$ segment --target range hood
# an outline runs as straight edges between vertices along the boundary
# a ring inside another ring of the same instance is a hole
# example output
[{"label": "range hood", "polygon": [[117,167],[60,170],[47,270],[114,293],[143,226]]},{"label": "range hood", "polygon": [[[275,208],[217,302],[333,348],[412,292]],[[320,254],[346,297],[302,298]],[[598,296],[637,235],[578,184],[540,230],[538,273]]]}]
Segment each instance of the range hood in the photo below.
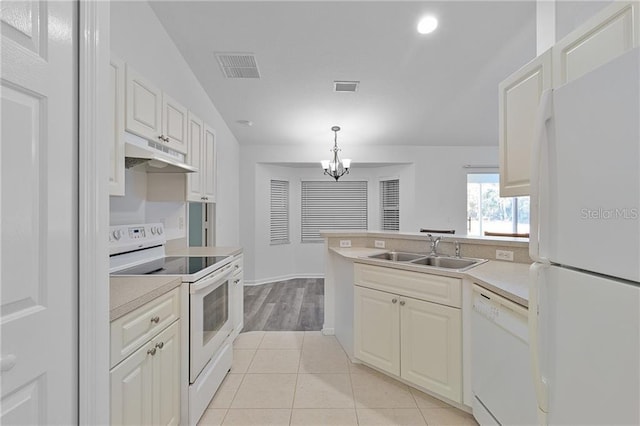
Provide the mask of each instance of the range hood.
[{"label": "range hood", "polygon": [[125,147],[125,167],[130,168],[138,166],[143,167],[147,173],[186,173],[197,172],[199,169],[186,164],[186,155],[171,149],[163,144],[145,139],[127,132],[124,133]]}]

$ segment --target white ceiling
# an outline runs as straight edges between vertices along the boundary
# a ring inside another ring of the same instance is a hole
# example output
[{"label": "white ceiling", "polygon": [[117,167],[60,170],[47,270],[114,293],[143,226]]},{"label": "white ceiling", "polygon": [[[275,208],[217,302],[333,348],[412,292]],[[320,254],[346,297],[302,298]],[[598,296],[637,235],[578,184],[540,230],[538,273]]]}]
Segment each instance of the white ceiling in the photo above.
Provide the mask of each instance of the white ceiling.
[{"label": "white ceiling", "polygon": [[[244,145],[332,143],[331,126],[338,125],[343,129],[338,135],[338,144],[489,146],[498,144],[498,83],[535,56],[535,1],[446,1],[442,2],[392,1],[292,1],[286,2],[264,1],[157,1],[150,4],[240,143]],[[213,52],[250,52],[255,54],[261,79],[225,79]],[[431,35],[419,35],[416,30],[418,19],[425,14],[434,14],[439,20],[439,28]],[[333,93],[333,80],[360,80],[358,93]],[[237,120],[251,120],[254,126],[238,125]]]}]

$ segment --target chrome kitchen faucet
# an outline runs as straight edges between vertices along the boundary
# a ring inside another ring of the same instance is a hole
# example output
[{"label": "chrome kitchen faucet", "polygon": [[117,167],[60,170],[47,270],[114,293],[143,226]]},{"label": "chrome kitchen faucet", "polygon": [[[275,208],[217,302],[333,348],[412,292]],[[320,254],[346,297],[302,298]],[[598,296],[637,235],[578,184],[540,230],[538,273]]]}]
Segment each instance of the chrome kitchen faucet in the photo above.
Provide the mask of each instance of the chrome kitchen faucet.
[{"label": "chrome kitchen faucet", "polygon": [[431,234],[427,234],[428,239],[429,237],[430,245],[430,256],[437,256],[437,249],[438,245],[441,240],[441,237],[438,237],[434,238]]}]

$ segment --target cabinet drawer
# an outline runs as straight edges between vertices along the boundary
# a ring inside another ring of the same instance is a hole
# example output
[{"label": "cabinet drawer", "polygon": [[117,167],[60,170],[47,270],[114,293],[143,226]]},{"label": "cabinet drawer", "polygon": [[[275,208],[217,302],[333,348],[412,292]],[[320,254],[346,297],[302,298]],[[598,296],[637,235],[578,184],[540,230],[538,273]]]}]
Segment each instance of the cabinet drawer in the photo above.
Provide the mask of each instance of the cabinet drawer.
[{"label": "cabinet drawer", "polygon": [[461,279],[437,275],[428,274],[370,265],[356,264],[354,274],[355,284],[361,286],[424,300],[455,307],[461,307]]},{"label": "cabinet drawer", "polygon": [[179,287],[151,301],[111,323],[111,358],[110,367],[114,366],[145,343],[170,324],[180,317],[180,296]]}]

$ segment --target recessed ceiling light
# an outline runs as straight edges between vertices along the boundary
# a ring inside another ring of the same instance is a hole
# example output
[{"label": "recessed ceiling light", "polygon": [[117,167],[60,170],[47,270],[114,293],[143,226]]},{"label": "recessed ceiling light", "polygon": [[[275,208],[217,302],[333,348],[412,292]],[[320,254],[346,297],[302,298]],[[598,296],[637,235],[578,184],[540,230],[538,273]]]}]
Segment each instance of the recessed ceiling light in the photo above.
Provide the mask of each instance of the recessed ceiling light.
[{"label": "recessed ceiling light", "polygon": [[436,29],[438,25],[438,21],[435,17],[430,15],[431,16],[426,16],[421,19],[418,24],[417,29],[420,34],[428,34],[432,32]]}]

